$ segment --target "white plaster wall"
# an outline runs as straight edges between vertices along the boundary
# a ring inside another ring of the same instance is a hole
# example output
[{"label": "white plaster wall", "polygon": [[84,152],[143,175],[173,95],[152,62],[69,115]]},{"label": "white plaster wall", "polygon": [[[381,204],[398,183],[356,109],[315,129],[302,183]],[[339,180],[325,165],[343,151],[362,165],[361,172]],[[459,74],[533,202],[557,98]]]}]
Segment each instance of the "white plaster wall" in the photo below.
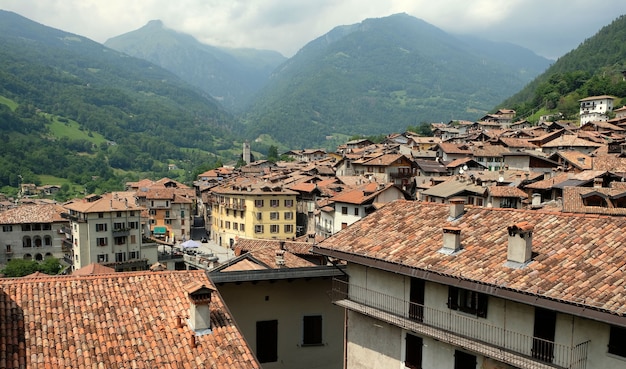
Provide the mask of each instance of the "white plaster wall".
[{"label": "white plaster wall", "polygon": [[403,361],[401,355],[404,342],[403,332],[400,328],[354,312],[348,311],[347,318],[348,337],[347,348],[347,369],[378,368],[404,368]]}]

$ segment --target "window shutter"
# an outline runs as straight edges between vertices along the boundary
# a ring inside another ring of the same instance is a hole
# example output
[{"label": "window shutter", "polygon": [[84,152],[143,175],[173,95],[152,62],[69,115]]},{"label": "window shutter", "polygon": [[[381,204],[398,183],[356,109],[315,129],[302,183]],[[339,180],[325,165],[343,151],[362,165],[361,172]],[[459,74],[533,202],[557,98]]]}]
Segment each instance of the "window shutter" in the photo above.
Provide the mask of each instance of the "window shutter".
[{"label": "window shutter", "polygon": [[478,292],[477,297],[477,316],[482,318],[486,318],[487,316],[488,296],[484,294]]},{"label": "window shutter", "polygon": [[449,287],[448,302],[447,304],[450,309],[457,310],[458,308],[458,288],[450,286]]}]

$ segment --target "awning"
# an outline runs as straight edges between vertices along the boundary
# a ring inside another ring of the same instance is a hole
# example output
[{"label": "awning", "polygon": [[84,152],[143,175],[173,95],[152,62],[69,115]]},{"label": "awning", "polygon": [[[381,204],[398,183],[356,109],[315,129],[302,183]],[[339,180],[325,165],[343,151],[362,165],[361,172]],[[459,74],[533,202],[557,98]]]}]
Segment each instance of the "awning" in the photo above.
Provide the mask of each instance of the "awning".
[{"label": "awning", "polygon": [[167,228],[163,226],[155,226],[153,229],[153,234],[163,234],[163,235],[167,233]]}]

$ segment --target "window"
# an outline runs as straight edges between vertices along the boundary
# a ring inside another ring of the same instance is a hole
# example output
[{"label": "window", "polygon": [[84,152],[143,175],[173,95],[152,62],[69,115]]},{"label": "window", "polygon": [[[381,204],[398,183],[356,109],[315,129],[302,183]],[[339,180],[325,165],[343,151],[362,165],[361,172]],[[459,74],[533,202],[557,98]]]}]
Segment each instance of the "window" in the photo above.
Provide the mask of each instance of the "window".
[{"label": "window", "polygon": [[97,238],[96,240],[97,246],[106,246],[108,244],[106,236],[102,238]]},{"label": "window", "polygon": [[234,222],[233,223],[233,230],[238,230],[238,223]]},{"label": "window", "polygon": [[129,254],[129,259],[138,259],[139,257],[139,252],[137,251],[130,251]]},{"label": "window", "polygon": [[46,235],[45,237],[44,235],[44,245],[47,246],[52,246],[52,240],[51,236]]},{"label": "window", "polygon": [[115,224],[114,222],[113,229],[116,230],[120,230],[125,228],[125,224],[123,223],[116,222]]},{"label": "window", "polygon": [[273,362],[277,362],[277,340],[278,336],[277,331],[278,320],[270,320],[268,321],[256,321],[256,337],[257,357],[260,363]]},{"label": "window", "polygon": [[231,223],[230,221],[226,221],[225,223],[225,227],[226,229],[230,229],[231,227]]},{"label": "window", "polygon": [[623,343],[626,342],[626,328],[619,327],[615,326],[611,326],[610,329],[608,349],[608,352],[615,355],[626,357],[626,345]]},{"label": "window", "polygon": [[302,344],[303,346],[312,345],[323,345],[322,336],[322,315],[314,315],[312,316],[303,316],[303,337]]},{"label": "window", "polygon": [[41,224],[36,223],[38,224],[33,224],[32,226],[32,230],[36,231],[40,231],[41,229]]},{"label": "window", "polygon": [[293,205],[293,200],[289,199],[290,200],[284,200],[284,206],[287,207],[292,207]]},{"label": "window", "polygon": [[343,215],[347,215],[348,213],[348,208],[346,206],[342,206],[344,207],[341,207],[341,212]]},{"label": "window", "polygon": [[279,200],[277,199],[271,199],[270,202],[270,206],[273,207],[278,207],[279,205]]},{"label": "window", "polygon": [[245,225],[246,224],[242,223],[240,225],[240,231],[245,232]]},{"label": "window", "polygon": [[98,214],[98,218],[103,218],[104,216],[105,215],[101,212],[99,213]]},{"label": "window", "polygon": [[126,260],[126,256],[124,252],[120,252],[115,254],[115,261],[118,262],[124,262]]},{"label": "window", "polygon": [[279,218],[279,212],[271,212],[270,215],[270,220],[278,220]]},{"label": "window", "polygon": [[135,211],[130,211],[130,216],[133,217],[135,216]]},{"label": "window", "polygon": [[31,228],[30,224],[23,224],[21,225],[22,231],[30,231],[31,229]]},{"label": "window", "polygon": [[448,305],[449,309],[458,310],[467,313],[476,315],[477,317],[486,318],[487,316],[487,308],[488,296],[480,293],[450,286],[449,288]]},{"label": "window", "polygon": [[138,222],[129,222],[128,225],[130,229],[138,229],[139,227]]},{"label": "window", "polygon": [[342,230],[347,228],[348,226],[348,225],[346,222],[342,222],[341,224],[341,228]]},{"label": "window", "polygon": [[270,232],[273,233],[278,233],[279,231],[279,225],[273,224],[271,225],[270,226]]},{"label": "window", "polygon": [[289,224],[285,225],[284,226],[284,232],[287,233],[293,233],[293,225]]},{"label": "window", "polygon": [[263,233],[263,225],[255,225],[255,233]]},{"label": "window", "polygon": [[255,207],[263,207],[264,205],[264,200],[260,199],[256,200],[255,201]]},{"label": "window", "polygon": [[123,217],[122,212],[118,211],[116,214],[117,217],[122,217],[122,215]]},{"label": "window", "polygon": [[23,236],[23,247],[32,247],[32,241],[30,237],[29,236],[25,236],[24,238]]},{"label": "window", "polygon": [[287,220],[292,220],[293,218],[293,212],[284,212],[284,219]]},{"label": "window", "polygon": [[2,227],[3,232],[12,232],[12,225],[3,225],[3,229]]},{"label": "window", "polygon": [[124,236],[120,236],[122,237],[115,237],[114,240],[115,245],[122,245],[126,244],[126,237]]},{"label": "window", "polygon": [[107,231],[107,224],[105,223],[101,223],[103,224],[96,224],[96,231],[98,232],[102,232]]},{"label": "window", "polygon": [[135,244],[137,243],[136,240],[136,235],[131,235],[130,238],[130,242],[131,244]]},{"label": "window", "polygon": [[256,212],[256,218],[259,222],[260,221],[262,220],[262,213],[258,212],[257,214]]},{"label": "window", "polygon": [[422,338],[411,334],[406,333],[405,346],[406,351],[405,358],[405,367],[413,369],[422,369],[422,360],[423,340]]},{"label": "window", "polygon": [[184,210],[180,210],[182,211],[180,212],[181,218],[184,218],[185,216],[185,214]]},{"label": "window", "polygon": [[517,208],[517,198],[505,197],[500,200],[500,207],[503,208]]},{"label": "window", "polygon": [[477,364],[476,356],[459,350],[455,350],[455,354],[454,369],[475,369]]},{"label": "window", "polygon": [[165,212],[165,218],[170,218],[170,212],[171,211],[167,210]]},{"label": "window", "polygon": [[46,224],[42,224],[42,230],[50,230],[52,229],[52,225],[47,223]]},{"label": "window", "polygon": [[97,255],[97,262],[99,263],[108,262],[108,254],[101,254]]},{"label": "window", "polygon": [[152,215],[156,215],[156,210],[152,209],[150,209],[149,214]]},{"label": "window", "polygon": [[354,214],[355,216],[359,216],[359,208],[354,208]]}]

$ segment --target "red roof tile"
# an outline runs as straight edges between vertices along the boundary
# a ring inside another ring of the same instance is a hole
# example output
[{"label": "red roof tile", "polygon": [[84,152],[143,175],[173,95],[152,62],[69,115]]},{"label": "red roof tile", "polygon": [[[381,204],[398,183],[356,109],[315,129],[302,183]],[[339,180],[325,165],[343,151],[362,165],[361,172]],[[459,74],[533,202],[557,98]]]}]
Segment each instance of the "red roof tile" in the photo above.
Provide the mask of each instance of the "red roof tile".
[{"label": "red roof tile", "polygon": [[[397,201],[392,203],[318,244],[321,253],[326,249],[378,260],[468,280],[487,285],[504,286],[510,290],[617,314],[626,317],[626,271],[623,267],[626,256],[626,235],[623,231],[626,227],[626,218],[582,215],[578,214],[475,207],[466,207],[464,215],[453,222],[448,222],[449,210],[447,205],[406,201]],[[521,224],[523,228],[534,227],[532,248],[536,256],[522,268],[512,268],[506,265],[507,259],[508,227]],[[443,246],[443,226],[454,226],[460,228],[463,251],[455,256],[438,252]],[[575,272],[576,278],[570,277]]]},{"label": "red roof tile", "polygon": [[165,271],[161,272],[138,272],[79,277],[71,276],[59,276],[47,278],[5,279],[0,281],[0,367],[5,368],[168,368],[261,368],[233,321],[218,292],[214,292],[210,302],[211,318],[211,333],[196,335],[186,322],[191,304],[183,287],[195,282],[215,288],[203,271]]}]

